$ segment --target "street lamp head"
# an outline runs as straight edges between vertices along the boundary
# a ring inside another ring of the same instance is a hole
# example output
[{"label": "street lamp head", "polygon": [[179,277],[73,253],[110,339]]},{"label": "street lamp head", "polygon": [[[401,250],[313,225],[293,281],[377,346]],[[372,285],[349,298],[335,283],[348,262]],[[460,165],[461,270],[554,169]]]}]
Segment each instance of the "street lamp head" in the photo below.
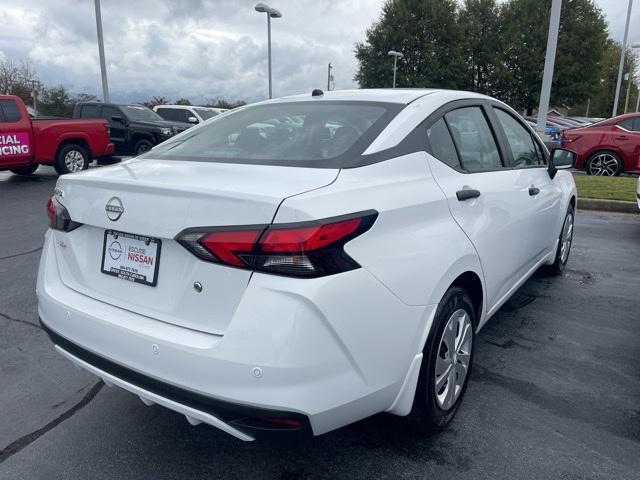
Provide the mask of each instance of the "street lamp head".
[{"label": "street lamp head", "polygon": [[388,53],[388,56],[393,56],[399,58],[403,58],[404,55],[401,53],[394,50],[390,50]]},{"label": "street lamp head", "polygon": [[255,9],[257,12],[264,13],[270,13],[271,9],[269,6],[263,3],[259,3],[255,5]]},{"label": "street lamp head", "polygon": [[271,18],[281,18],[282,16],[281,12],[276,9],[272,8],[269,14]]}]

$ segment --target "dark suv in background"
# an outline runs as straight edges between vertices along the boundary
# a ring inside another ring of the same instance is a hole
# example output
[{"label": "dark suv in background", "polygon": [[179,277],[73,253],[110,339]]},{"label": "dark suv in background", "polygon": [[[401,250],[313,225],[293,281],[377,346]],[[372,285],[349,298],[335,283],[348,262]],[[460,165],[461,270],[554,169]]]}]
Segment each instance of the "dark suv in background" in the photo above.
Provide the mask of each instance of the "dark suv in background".
[{"label": "dark suv in background", "polygon": [[95,102],[84,102],[76,104],[72,118],[100,118],[108,121],[110,132],[110,139],[114,144],[117,153],[138,155],[149,150],[154,146],[192,126],[192,124],[165,120],[155,112],[143,105],[131,104],[118,104]]}]

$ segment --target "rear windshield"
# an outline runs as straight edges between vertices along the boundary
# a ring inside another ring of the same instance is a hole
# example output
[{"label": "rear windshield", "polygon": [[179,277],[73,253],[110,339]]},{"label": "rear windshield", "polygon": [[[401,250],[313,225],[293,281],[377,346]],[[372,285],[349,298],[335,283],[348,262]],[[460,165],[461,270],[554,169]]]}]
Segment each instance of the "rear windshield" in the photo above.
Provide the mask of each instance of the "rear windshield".
[{"label": "rear windshield", "polygon": [[144,157],[177,160],[332,168],[341,168],[358,159],[360,155],[404,105],[375,102],[314,101],[271,104],[245,107],[224,115],[189,131],[173,141],[163,143]]}]

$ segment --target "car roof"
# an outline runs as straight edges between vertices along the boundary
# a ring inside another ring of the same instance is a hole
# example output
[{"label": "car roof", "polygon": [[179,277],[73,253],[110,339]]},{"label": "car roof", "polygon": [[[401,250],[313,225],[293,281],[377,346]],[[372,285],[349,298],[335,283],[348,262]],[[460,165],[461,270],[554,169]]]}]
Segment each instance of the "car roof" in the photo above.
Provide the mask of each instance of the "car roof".
[{"label": "car roof", "polygon": [[389,88],[387,89],[359,89],[327,91],[320,96],[313,96],[311,92],[304,94],[283,97],[273,100],[269,100],[260,103],[278,103],[282,102],[315,101],[348,101],[379,102],[403,104],[408,104],[419,98],[429,95],[431,96],[446,95],[450,100],[453,93],[456,98],[462,99],[471,98],[491,98],[474,92],[437,89],[419,89]]}]

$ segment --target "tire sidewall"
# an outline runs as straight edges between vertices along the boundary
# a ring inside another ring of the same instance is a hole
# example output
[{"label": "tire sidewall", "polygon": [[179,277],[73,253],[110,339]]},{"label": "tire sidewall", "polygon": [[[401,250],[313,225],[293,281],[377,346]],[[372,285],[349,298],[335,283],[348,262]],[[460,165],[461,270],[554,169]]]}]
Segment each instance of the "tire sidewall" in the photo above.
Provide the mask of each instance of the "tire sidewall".
[{"label": "tire sidewall", "polygon": [[608,154],[614,157],[618,165],[617,170],[615,176],[620,175],[623,170],[623,165],[621,157],[616,153],[612,151],[599,151],[592,154],[587,161],[586,168],[586,173],[589,175],[594,175],[591,171],[591,165],[594,159],[599,155],[604,154]]},{"label": "tire sidewall", "polygon": [[572,230],[572,239],[567,256],[565,262],[562,262],[561,257],[561,253],[562,239],[564,230],[564,226],[569,215],[573,215],[574,232],[575,230],[575,211],[574,206],[570,204],[567,210],[563,219],[560,232],[558,238],[558,245],[556,250],[556,254],[552,268],[555,274],[559,274],[563,273],[565,269],[569,259],[571,252],[571,248],[573,245],[573,237],[574,233]]},{"label": "tire sidewall", "polygon": [[89,159],[88,155],[86,151],[82,146],[75,144],[69,144],[62,147],[59,151],[55,161],[54,166],[58,174],[62,175],[72,173],[78,173],[76,172],[71,172],[67,167],[65,163],[65,157],[69,152],[74,151],[78,151],[82,155],[84,162],[83,166],[81,171],[88,169],[89,165]]},{"label": "tire sidewall", "polygon": [[39,165],[40,164],[35,164],[33,165],[28,165],[23,167],[19,167],[14,169],[11,169],[11,172],[17,175],[28,176],[32,174],[38,169]]},{"label": "tire sidewall", "polygon": [[[470,297],[464,289],[457,287],[452,287],[447,292],[438,306],[432,327],[432,331],[423,350],[423,359],[413,408],[410,414],[420,430],[426,433],[436,433],[442,430],[454,417],[464,397],[473,366],[475,343],[476,314]],[[435,393],[435,367],[441,336],[452,313],[461,308],[467,311],[472,320],[473,325],[471,354],[468,373],[461,391],[453,406],[447,410],[441,409],[437,403]]]}]

